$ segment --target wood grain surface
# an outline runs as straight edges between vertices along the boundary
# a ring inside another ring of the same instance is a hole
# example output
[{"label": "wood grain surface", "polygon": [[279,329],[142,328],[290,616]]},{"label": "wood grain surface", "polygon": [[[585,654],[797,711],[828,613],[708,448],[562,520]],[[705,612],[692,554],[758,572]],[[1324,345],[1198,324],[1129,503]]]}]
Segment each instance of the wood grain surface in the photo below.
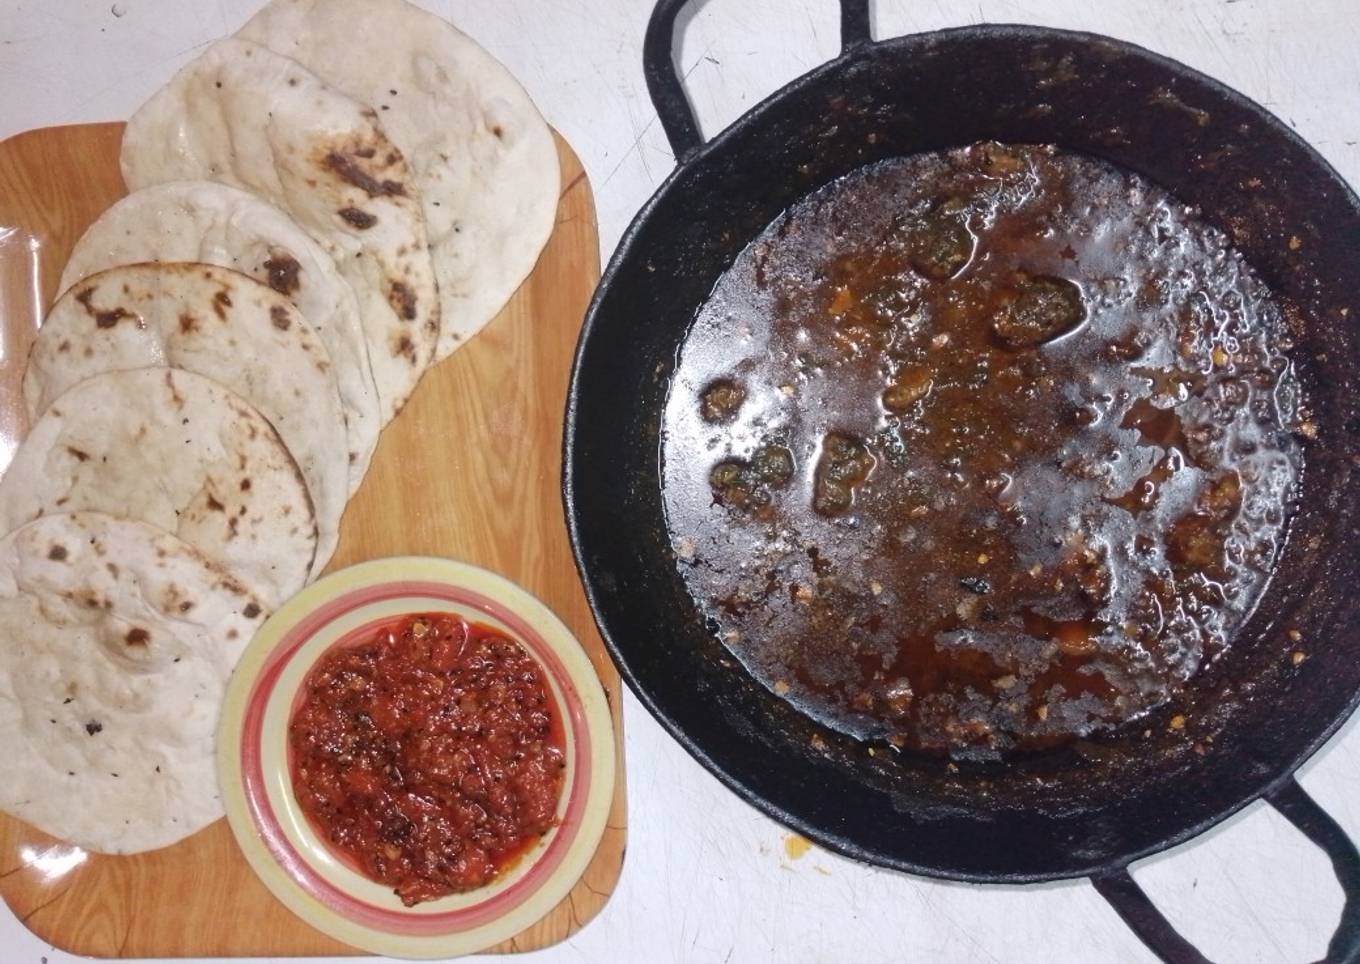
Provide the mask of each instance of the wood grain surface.
[{"label": "wood grain surface", "polygon": [[[545,601],[582,641],[602,678],[614,715],[619,773],[607,830],[593,861],[570,895],[538,923],[492,950],[506,952],[539,949],[568,937],[594,917],[607,902],[621,872],[627,834],[619,680],[595,628],[572,561],[559,493],[561,430],[571,358],[584,312],[600,272],[594,203],[583,169],[569,146],[559,139],[563,188],[556,227],[535,271],[496,320],[457,354],[427,373],[404,413],[384,431],[367,478],[347,509],[332,569],[370,558],[398,554],[430,554],[466,560],[500,572]],[[274,900],[241,858],[224,819],[171,848],[126,858],[85,854],[0,813],[0,894],[31,931],[62,950],[98,957],[279,956],[358,954],[310,928]],[[42,312],[52,302],[64,260],[83,229],[124,191],[117,162],[121,123],[39,129],[0,142],[0,466],[4,466],[25,429],[20,382],[27,353]]]}]

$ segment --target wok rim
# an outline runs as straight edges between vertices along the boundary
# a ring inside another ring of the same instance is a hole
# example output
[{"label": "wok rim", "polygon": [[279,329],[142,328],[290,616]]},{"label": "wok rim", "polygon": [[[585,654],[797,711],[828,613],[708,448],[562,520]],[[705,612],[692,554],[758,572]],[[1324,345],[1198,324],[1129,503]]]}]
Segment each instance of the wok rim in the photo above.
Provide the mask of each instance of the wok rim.
[{"label": "wok rim", "polygon": [[863,59],[902,55],[923,45],[969,39],[1056,40],[1110,49],[1137,58],[1199,84],[1230,105],[1247,112],[1267,128],[1291,141],[1332,185],[1341,204],[1360,210],[1360,194],[1313,145],[1261,104],[1228,85],[1184,63],[1134,43],[1098,33],[1018,23],[984,23],[901,35],[851,47],[827,62],[799,76],[767,96],[681,160],[632,219],[611,256],[586,312],[573,360],[565,412],[562,454],[562,499],[572,553],[595,624],[620,675],[645,709],[688,754],[741,800],[783,826],[837,854],[871,865],[932,879],[979,884],[1019,885],[1102,877],[1192,840],[1291,782],[1299,769],[1334,737],[1360,706],[1360,687],[1351,692],[1343,709],[1287,760],[1273,761],[1268,773],[1251,782],[1251,789],[1207,815],[1149,844],[1095,860],[1069,859],[1070,869],[1032,872],[980,872],[947,870],[888,855],[857,844],[847,836],[814,825],[750,789],[740,776],[721,764],[664,711],[636,675],[626,652],[611,632],[600,598],[602,593],[585,559],[581,522],[576,511],[575,449],[582,365],[597,319],[618,275],[641,267],[633,262],[633,248],[659,206],[694,169],[725,148],[789,96]]}]

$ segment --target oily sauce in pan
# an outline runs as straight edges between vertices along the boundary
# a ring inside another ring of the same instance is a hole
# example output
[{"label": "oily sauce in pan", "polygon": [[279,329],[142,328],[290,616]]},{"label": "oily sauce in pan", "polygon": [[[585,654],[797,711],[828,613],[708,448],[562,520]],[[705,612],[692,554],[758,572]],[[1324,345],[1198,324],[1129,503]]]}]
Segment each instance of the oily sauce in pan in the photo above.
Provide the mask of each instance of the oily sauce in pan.
[{"label": "oily sauce in pan", "polygon": [[402,616],[355,646],[337,649],[325,655],[308,677],[289,726],[293,787],[301,808],[323,837],[366,877],[390,886],[407,906],[487,885],[514,863],[555,826],[565,767],[565,734],[539,666],[520,643],[491,627],[442,613]]},{"label": "oily sauce in pan", "polygon": [[1293,431],[1300,402],[1281,310],[1224,236],[1152,184],[1108,164],[1048,147],[983,144],[957,151],[885,161],[837,180],[791,208],[747,247],[717,285],[682,347],[664,419],[664,497],[672,543],[687,586],[728,648],[772,691],[830,726],[905,748],[973,755],[1042,748],[1136,719],[1168,701],[1193,674],[1224,651],[1261,596],[1282,542],[1301,466]]}]

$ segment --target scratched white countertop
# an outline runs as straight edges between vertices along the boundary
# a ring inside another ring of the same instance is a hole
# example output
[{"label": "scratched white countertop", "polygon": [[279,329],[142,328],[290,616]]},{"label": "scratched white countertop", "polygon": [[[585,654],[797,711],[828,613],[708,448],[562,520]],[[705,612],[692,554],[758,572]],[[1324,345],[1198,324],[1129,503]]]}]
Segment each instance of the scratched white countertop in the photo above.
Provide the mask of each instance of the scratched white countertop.
[{"label": "scratched white countertop", "polygon": [[[625,711],[630,830],[624,873],[611,902],[594,922],[562,945],[525,957],[526,964],[573,961],[821,964],[864,961],[981,962],[1146,962],[1154,959],[1085,882],[1024,888],[955,885],[875,870],[815,849],[795,859],[785,847],[787,832],[738,800],[689,758],[629,696]],[[1157,49],[1228,83],[1285,118],[1355,185],[1360,181],[1360,5],[1350,0],[876,0],[875,35],[881,37],[984,21],[1033,23],[1101,32]],[[511,69],[582,158],[594,186],[606,259],[636,211],[674,166],[645,90],[639,54],[651,0],[421,0],[476,38]],[[0,0],[0,138],[37,126],[124,118],[197,51],[242,23],[264,0]],[[1135,867],[1135,876],[1177,926],[1214,961],[1297,962],[1320,958],[1340,912],[1341,894],[1326,858],[1269,808],[1259,803],[1207,835]],[[678,57],[706,134],[713,134],[784,83],[836,53],[838,20],[834,0],[709,0],[687,27]],[[1352,834],[1360,838],[1360,735],[1353,723],[1305,768],[1301,782]],[[75,959],[41,942],[0,905],[0,964],[57,964]]]}]

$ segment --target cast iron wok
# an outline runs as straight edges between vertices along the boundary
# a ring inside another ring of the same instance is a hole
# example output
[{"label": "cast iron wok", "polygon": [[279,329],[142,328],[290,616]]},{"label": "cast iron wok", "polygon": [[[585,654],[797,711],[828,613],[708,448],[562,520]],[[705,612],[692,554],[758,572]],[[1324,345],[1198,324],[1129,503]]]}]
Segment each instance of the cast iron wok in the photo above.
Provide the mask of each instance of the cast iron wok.
[{"label": "cast iron wok", "polygon": [[[671,58],[674,22],[685,0],[660,0],[649,28],[645,55],[649,87],[680,165],[633,222],[604,276],[581,335],[566,416],[563,493],[576,557],[599,627],[624,677],[640,700],[694,757],[752,805],[829,848],[867,862],[914,873],[978,882],[1029,882],[1087,875],[1149,946],[1169,961],[1205,960],[1159,914],[1126,871],[1130,862],[1184,841],[1262,796],[1329,853],[1347,900],[1328,960],[1360,960],[1360,856],[1345,834],[1299,787],[1292,774],[1353,711],[1360,688],[1360,200],[1316,152],[1264,109],[1201,74],[1143,49],[1099,36],[1022,26],[981,26],[872,42],[866,0],[842,0],[842,55],[778,92],[706,145],[700,137]],[[868,162],[988,140],[1056,143],[1127,167],[1164,186],[1224,230],[1285,304],[1297,330],[1296,366],[1313,405],[1316,439],[1308,443],[1300,503],[1276,574],[1258,610],[1224,657],[1196,678],[1184,697],[1127,732],[1005,762],[947,767],[947,761],[875,750],[816,725],[751,679],[709,631],[680,580],[663,513],[659,468],[662,413],[679,346],[716,280],[746,244],[793,201]],[[1175,713],[1189,721],[1179,732],[1166,725]]]}]

